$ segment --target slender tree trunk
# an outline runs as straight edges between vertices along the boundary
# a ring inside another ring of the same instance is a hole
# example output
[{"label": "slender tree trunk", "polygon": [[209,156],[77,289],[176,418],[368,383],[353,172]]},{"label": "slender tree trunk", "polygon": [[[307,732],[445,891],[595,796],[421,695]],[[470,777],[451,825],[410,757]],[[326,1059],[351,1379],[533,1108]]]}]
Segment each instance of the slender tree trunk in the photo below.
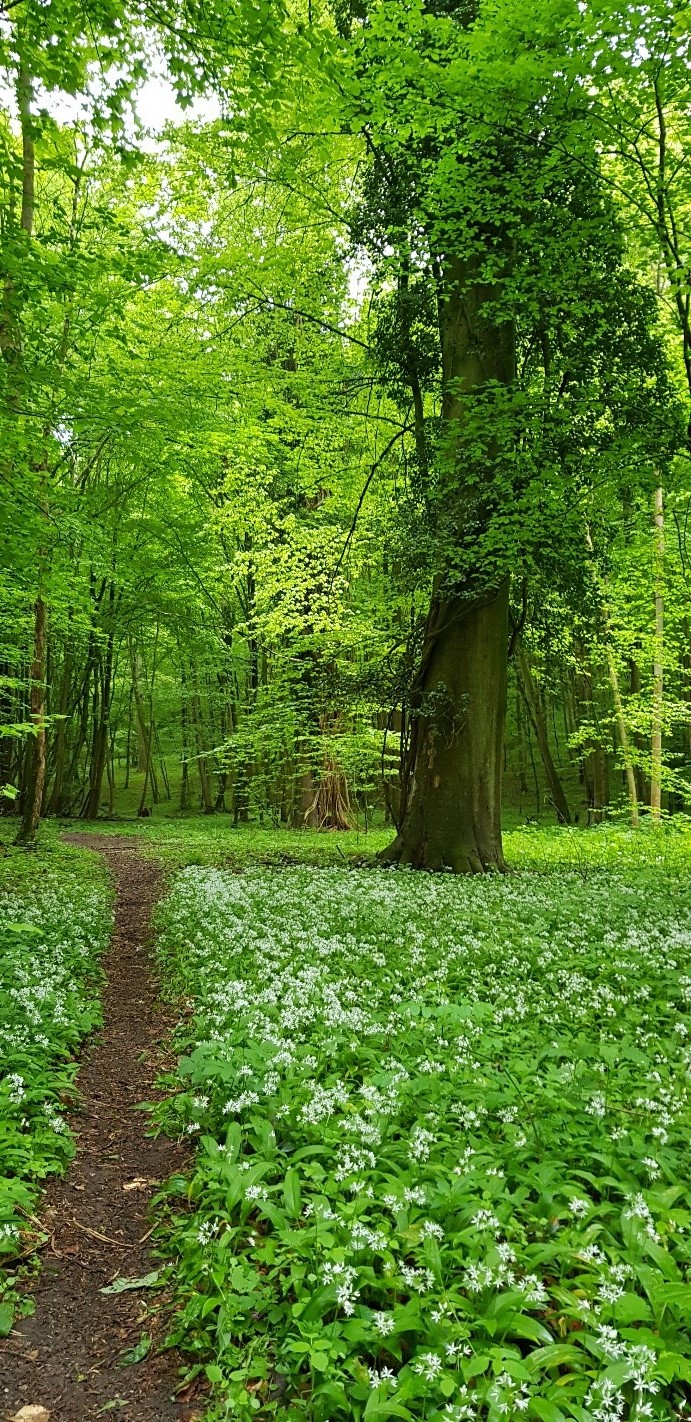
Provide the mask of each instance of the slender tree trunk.
[{"label": "slender tree trunk", "polygon": [[594,550],[590,530],[586,527],[586,541],[590,557],[591,575],[599,598],[603,622],[606,659],[615,712],[615,719],[625,772],[631,824],[636,829],[639,825],[639,815],[635,774],[630,748],[625,716],[612,640],[611,620],[608,603],[604,593],[594,556]]},{"label": "slender tree trunk", "polygon": [[548,732],[538,689],[535,683],[529,661],[521,637],[517,639],[516,662],[519,679],[527,710],[532,722],[556,813],[560,823],[567,825],[572,823],[570,808],[553,759],[549,742]]},{"label": "slender tree trunk", "polygon": [[181,723],[181,748],[182,760],[180,798],[180,811],[187,811],[189,807],[189,712],[186,683],[186,677],[184,666],[181,666],[180,676],[181,698],[180,709]]},{"label": "slender tree trunk", "polygon": [[107,764],[108,802],[108,815],[112,818],[114,813],[115,797],[115,739],[116,731],[111,734],[108,753]]},{"label": "slender tree trunk", "polygon": [[73,658],[71,645],[69,639],[65,648],[58,704],[58,716],[55,737],[55,766],[53,783],[47,813],[51,815],[58,815],[64,812],[64,781],[66,765],[67,746],[68,713],[70,701],[70,691],[72,680]]},{"label": "slender tree trunk", "polygon": [[[437,580],[425,631],[421,660],[411,695],[410,757],[405,770],[401,821],[397,837],[383,859],[417,867],[463,873],[505,868],[501,835],[501,779],[507,684],[509,577],[489,587],[447,584],[443,574]],[[464,471],[472,455],[463,442],[469,410],[480,391],[488,385],[509,388],[515,377],[515,332],[511,321],[494,316],[502,288],[482,279],[483,256],[465,261],[449,259],[440,301],[440,326],[444,396],[442,412],[450,480],[457,484],[454,512],[461,537],[469,522],[483,522],[483,483],[468,483]],[[488,441],[484,461],[486,478],[491,479],[497,449]]]},{"label": "slender tree trunk", "polygon": [[125,764],[125,777],[124,788],[128,790],[129,784],[131,757],[131,748],[133,713],[133,701],[134,689],[131,685],[128,700],[128,715],[126,745]]},{"label": "slender tree trunk", "polygon": [[194,690],[190,705],[191,718],[195,736],[197,755],[197,764],[201,788],[202,806],[206,815],[212,815],[214,811],[214,805],[211,790],[201,706],[196,676],[196,672],[193,677]]},{"label": "slender tree trunk", "polygon": [[[47,637],[47,608],[44,592],[45,567],[47,556],[45,549],[40,549],[38,556],[39,571],[37,596],[34,606],[34,631],[30,699],[30,718],[34,727],[33,740],[29,748],[26,796],[21,824],[16,843],[29,844],[34,840],[40,819],[44,795],[46,770],[46,693],[45,680]],[[20,54],[17,87],[17,97],[22,139],[22,193],[20,226],[27,239],[31,239],[33,231],[35,194],[35,160],[32,113],[33,79],[24,59]],[[17,344],[12,353],[17,366],[21,365],[21,345],[17,336]],[[44,487],[40,496],[42,512],[47,513]],[[14,295],[5,288],[5,298],[11,308]],[[15,333],[11,332],[8,339],[11,347]]]},{"label": "slender tree trunk", "polygon": [[[0,730],[0,814],[7,813],[15,804],[13,793],[3,796],[3,787],[15,787],[14,780],[16,765],[16,752],[19,743],[15,737],[2,735]],[[11,683],[11,673],[14,668],[10,662],[1,662],[0,667],[0,727],[4,725],[8,726],[20,719],[17,710],[17,694]]]},{"label": "slender tree trunk", "polygon": [[146,763],[146,751],[147,739],[145,714],[139,679],[139,672],[137,656],[134,648],[130,645],[130,658],[132,681],[131,688],[135,706],[137,723],[138,743],[137,768],[145,771]]},{"label": "slender tree trunk", "polygon": [[[634,767],[638,802],[642,804],[650,801],[650,783],[642,764],[637,761]],[[641,679],[639,665],[632,656],[629,660],[630,682],[630,694],[634,697],[640,696],[641,690]],[[638,731],[634,731],[632,738],[637,754],[640,754],[642,759],[646,756],[646,745],[644,736]]]},{"label": "slender tree trunk", "polygon": [[160,626],[157,619],[152,659],[149,701],[149,715],[148,734],[146,750],[146,770],[138,814],[142,815],[146,812],[147,782],[151,778],[153,799],[155,804],[158,798],[155,783],[155,774],[152,759],[153,741],[155,725],[154,718],[154,697],[155,679],[157,667],[157,652]]},{"label": "slender tree trunk", "polygon": [[171,797],[170,783],[165,759],[162,748],[158,728],[154,723],[154,742],[158,757],[162,783],[164,787],[165,795],[166,800],[170,801]]},{"label": "slender tree trunk", "polygon": [[45,780],[46,757],[45,702],[45,686],[44,682],[47,627],[47,611],[45,599],[39,593],[34,608],[34,647],[31,671],[30,718],[34,727],[33,738],[29,748],[29,774],[27,778],[27,791],[21,825],[16,840],[17,844],[31,844],[35,838],[40,819]]},{"label": "slender tree trunk", "polygon": [[[137,716],[138,744],[138,768],[144,770],[144,784],[138,813],[142,814],[145,810],[147,790],[150,782],[154,806],[158,802],[158,785],[152,758],[152,748],[154,729],[153,706],[155,663],[152,672],[152,680],[149,698],[149,708],[150,714],[148,724],[139,681],[139,669],[137,656],[131,646],[130,657],[132,676],[132,685]],[[157,629],[155,645],[157,648],[158,636]]]},{"label": "slender tree trunk", "polygon": [[602,822],[609,802],[608,770],[606,752],[602,742],[598,720],[594,681],[594,675],[587,662],[584,647],[578,649],[581,669],[577,677],[574,699],[578,707],[579,731],[582,725],[584,709],[589,725],[593,728],[583,748],[581,765],[586,796],[589,824]]},{"label": "slender tree trunk", "polygon": [[[89,788],[82,817],[89,820],[97,820],[100,807],[103,779],[107,764],[110,742],[110,709],[112,694],[114,642],[114,635],[112,629],[108,636],[104,660],[96,664],[95,677],[100,680],[99,693],[94,702],[95,719]],[[111,609],[114,599],[114,585],[111,583]]]},{"label": "slender tree trunk", "polygon": [[149,782],[151,782],[153,803],[157,804],[158,798],[155,773],[152,761],[152,752],[154,729],[154,694],[157,652],[160,627],[157,621],[154,643],[153,656],[149,694],[149,719],[147,723],[139,681],[138,659],[133,645],[130,641],[130,660],[132,676],[132,683],[138,726],[140,755],[143,749],[144,767],[144,781],[137,815],[144,815],[146,811],[146,802]]},{"label": "slender tree trunk", "polygon": [[662,798],[662,746],[664,671],[663,667],[664,645],[664,516],[663,489],[659,487],[655,490],[654,509],[655,533],[654,556],[654,613],[655,617],[653,671],[651,766],[651,780],[650,803],[652,820],[660,822]]},{"label": "slender tree trunk", "polygon": [[78,777],[78,769],[82,751],[87,739],[89,718],[89,688],[96,657],[96,652],[92,630],[89,641],[86,667],[82,684],[75,701],[74,714],[79,713],[79,719],[75,741],[71,753],[69,766],[65,780],[65,788],[62,801],[62,813],[70,812],[79,797],[79,787],[74,785]]},{"label": "slender tree trunk", "polygon": [[148,775],[148,746],[149,736],[140,682],[140,661],[139,654],[131,652],[132,684],[136,711],[137,735],[137,771]]},{"label": "slender tree trunk", "polygon": [[[518,786],[519,798],[521,802],[524,796],[528,794],[527,763],[525,736],[523,718],[523,709],[520,688],[516,679],[516,691],[515,708],[517,736]],[[522,810],[522,804],[518,807]]]},{"label": "slender tree trunk", "polygon": [[639,825],[639,815],[635,774],[629,743],[623,704],[621,696],[618,674],[613,649],[608,640],[606,646],[607,666],[614,704],[616,725],[623,759],[626,779],[631,825],[636,829]]}]

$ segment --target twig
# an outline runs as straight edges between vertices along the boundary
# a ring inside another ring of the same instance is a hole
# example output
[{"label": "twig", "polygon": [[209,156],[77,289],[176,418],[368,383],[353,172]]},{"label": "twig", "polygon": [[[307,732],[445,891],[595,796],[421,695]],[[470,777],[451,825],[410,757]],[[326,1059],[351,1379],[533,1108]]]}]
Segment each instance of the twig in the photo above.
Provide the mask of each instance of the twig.
[{"label": "twig", "polygon": [[75,1219],[73,1219],[73,1224],[88,1235],[102,1242],[106,1243],[123,1250],[128,1251],[135,1246],[130,1245],[126,1245],[89,1228],[81,1224]]}]

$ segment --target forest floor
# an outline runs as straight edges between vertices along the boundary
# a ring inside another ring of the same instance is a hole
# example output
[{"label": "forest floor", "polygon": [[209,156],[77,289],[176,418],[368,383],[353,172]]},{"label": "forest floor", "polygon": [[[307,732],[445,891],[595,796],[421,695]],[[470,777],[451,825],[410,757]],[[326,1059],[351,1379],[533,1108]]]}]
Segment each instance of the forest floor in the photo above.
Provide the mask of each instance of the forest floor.
[{"label": "forest floor", "polygon": [[[0,1421],[9,1422],[28,1404],[46,1408],[53,1422],[89,1422],[112,1413],[141,1422],[296,1415],[348,1419],[399,1417],[444,1422],[522,1415],[532,1422],[582,1422],[616,1393],[614,1415],[644,1416],[648,1392],[674,1414],[691,1379],[690,1047],[691,834],[681,825],[658,831],[514,829],[505,838],[513,874],[466,880],[369,868],[387,833],[323,835],[233,825],[221,816],[66,833],[69,849],[47,824],[38,854],[3,860],[19,887],[0,934],[0,1052],[9,1044],[11,1069],[0,1072],[0,1133],[16,1156],[0,1149],[0,1254],[31,1234],[2,1222],[29,1213],[15,1189],[22,1173],[34,1191],[46,1170],[28,1168],[21,1150],[70,1149],[52,1105],[71,1102],[62,1079],[33,1082],[33,1040],[48,1054],[56,1021],[74,1024],[46,1070],[55,1072],[98,1020],[96,965],[110,930],[108,888],[99,853],[116,881],[115,932],[103,961],[103,1027],[80,1059],[76,1159],[43,1195],[34,1316],[22,1316],[20,1277],[15,1327],[0,1345]],[[152,1139],[142,1103],[158,1101],[153,1117],[165,1133]],[[77,1005],[61,983],[82,976]],[[181,1351],[159,1351],[166,1335]],[[52,963],[58,974],[44,1003]]]},{"label": "forest floor", "polygon": [[[149,1202],[156,1185],[184,1164],[185,1150],[168,1137],[150,1138],[140,1104],[156,1097],[155,1081],[164,1063],[163,1045],[170,1023],[157,995],[149,954],[149,918],[164,882],[160,867],[122,838],[72,835],[71,840],[103,853],[116,881],[115,931],[105,962],[104,1027],[84,1056],[78,1078],[80,1105],[77,1154],[66,1177],[51,1181],[43,1199],[42,1222],[50,1237],[36,1291],[34,1316],[19,1321],[8,1341],[0,1343],[2,1416],[10,1418],[26,1404],[44,1406],[58,1422],[82,1422],[113,1413],[146,1422],[186,1422],[199,1413],[172,1399],[178,1379],[174,1354],[157,1352],[161,1296],[134,1289],[116,1293],[102,1292],[119,1279],[140,1279],[155,1270],[147,1245],[151,1229]],[[126,1366],[128,1349],[133,1363],[138,1353],[149,1352],[145,1366]]]}]

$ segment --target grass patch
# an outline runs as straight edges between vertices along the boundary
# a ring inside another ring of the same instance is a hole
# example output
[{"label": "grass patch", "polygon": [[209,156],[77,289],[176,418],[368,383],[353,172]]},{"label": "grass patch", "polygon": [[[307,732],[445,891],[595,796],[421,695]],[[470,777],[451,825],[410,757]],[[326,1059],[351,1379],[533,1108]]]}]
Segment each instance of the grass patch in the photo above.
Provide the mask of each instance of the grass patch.
[{"label": "grass patch", "polygon": [[609,828],[594,833],[517,831],[507,836],[509,859],[524,866],[510,877],[470,879],[341,868],[249,868],[240,876],[209,866],[179,872],[160,912],[160,954],[169,987],[190,1000],[191,1013],[178,1032],[183,1055],[172,1095],[157,1117],[165,1129],[199,1140],[193,1176],[173,1180],[163,1198],[165,1247],[171,1257],[179,1307],[176,1339],[216,1387],[213,1418],[269,1416],[325,1422],[396,1417],[450,1422],[523,1416],[551,1422],[676,1416],[691,1381],[689,1014],[689,836],[679,830],[637,835]]},{"label": "grass patch", "polygon": [[[337,867],[375,863],[378,852],[390,843],[394,833],[390,826],[344,832],[323,832],[308,829],[266,828],[255,824],[233,825],[231,817],[190,815],[164,819],[96,822],[62,822],[62,828],[100,835],[135,836],[138,852],[158,858],[171,870],[192,864],[242,869],[255,863],[278,868],[295,863]],[[508,815],[504,832],[505,855],[511,869],[548,873],[562,868],[587,877],[596,871],[618,869],[659,876],[661,890],[665,893],[672,881],[684,882],[691,870],[691,820],[680,816],[658,829],[644,823],[638,832],[612,823],[588,829],[525,825]],[[41,829],[44,843],[55,843],[59,826],[48,820]]]}]

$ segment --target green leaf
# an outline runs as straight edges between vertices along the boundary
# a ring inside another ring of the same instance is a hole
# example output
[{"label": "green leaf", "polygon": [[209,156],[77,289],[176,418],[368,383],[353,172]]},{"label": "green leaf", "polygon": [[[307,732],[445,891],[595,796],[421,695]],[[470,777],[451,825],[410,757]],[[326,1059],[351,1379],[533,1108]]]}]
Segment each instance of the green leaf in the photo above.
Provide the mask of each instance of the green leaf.
[{"label": "green leaf", "polygon": [[138,1364],[146,1358],[150,1351],[152,1343],[151,1335],[143,1334],[137,1344],[132,1348],[124,1352],[119,1359],[119,1366],[129,1366]]},{"label": "green leaf", "polygon": [[553,1343],[530,1352],[525,1361],[531,1371],[546,1368],[560,1367],[581,1362],[583,1358],[582,1350],[572,1345],[564,1343]]},{"label": "green leaf", "polygon": [[540,1419],[540,1422],[564,1422],[564,1414],[556,1404],[547,1399],[538,1397],[534,1397],[530,1399],[529,1410],[533,1415]]},{"label": "green leaf", "polygon": [[139,1278],[128,1278],[122,1277],[115,1280],[108,1286],[100,1288],[99,1293],[106,1295],[116,1295],[131,1290],[146,1289],[154,1286],[160,1278],[161,1270],[157,1269]]},{"label": "green leaf", "polygon": [[301,1195],[300,1180],[297,1171],[291,1167],[286,1173],[284,1182],[283,1195],[287,1211],[292,1218],[299,1218],[301,1213]]},{"label": "green leaf", "polygon": [[0,1338],[8,1337],[11,1332],[14,1322],[15,1313],[12,1304],[6,1301],[0,1302]]}]

